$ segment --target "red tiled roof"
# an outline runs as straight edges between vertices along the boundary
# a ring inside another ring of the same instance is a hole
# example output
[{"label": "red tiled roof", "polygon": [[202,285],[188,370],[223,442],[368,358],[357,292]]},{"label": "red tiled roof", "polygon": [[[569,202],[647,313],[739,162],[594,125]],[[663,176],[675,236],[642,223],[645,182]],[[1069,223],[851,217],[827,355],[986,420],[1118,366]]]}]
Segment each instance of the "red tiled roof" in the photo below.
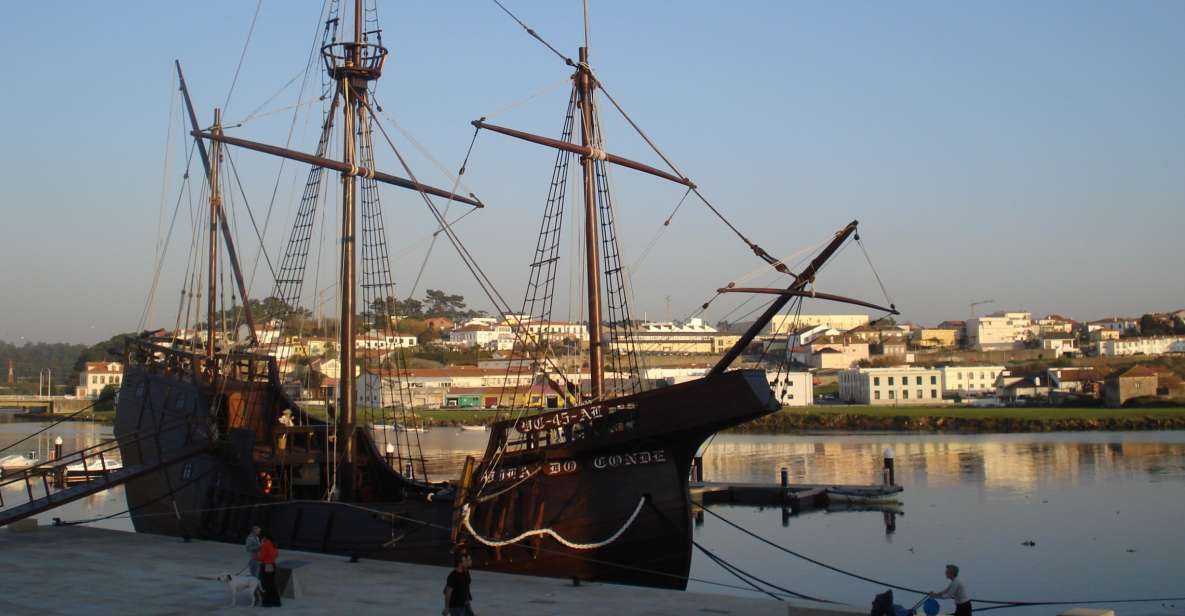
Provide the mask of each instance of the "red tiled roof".
[{"label": "red tiled roof", "polygon": [[1137,365],[1131,367],[1124,371],[1115,375],[1120,378],[1127,377],[1140,377],[1157,376],[1157,372],[1142,365]]}]

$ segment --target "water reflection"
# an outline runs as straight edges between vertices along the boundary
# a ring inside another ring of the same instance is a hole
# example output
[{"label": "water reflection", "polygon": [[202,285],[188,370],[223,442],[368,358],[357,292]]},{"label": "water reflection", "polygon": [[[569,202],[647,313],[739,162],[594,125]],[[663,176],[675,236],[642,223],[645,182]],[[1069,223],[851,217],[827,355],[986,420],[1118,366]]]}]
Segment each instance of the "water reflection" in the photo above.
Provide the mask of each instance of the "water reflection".
[{"label": "water reflection", "polygon": [[[787,518],[767,509],[719,506],[713,510],[773,541],[845,569],[919,588],[940,584],[943,564],[954,561],[962,566],[974,595],[1033,600],[1054,596],[1072,599],[1106,597],[1179,596],[1183,587],[1180,573],[1185,566],[1185,453],[1185,432],[1132,432],[993,435],[833,434],[784,436],[722,435],[705,452],[705,479],[776,482],[782,466],[796,483],[871,483],[879,481],[884,447],[894,448],[897,481],[905,486],[903,517],[877,512],[823,512]],[[749,571],[771,573],[771,578],[794,589],[863,607],[883,587],[847,578],[794,559],[758,543],[709,516],[694,529],[698,541],[729,554],[733,563]],[[710,561],[695,560],[692,575],[725,584],[737,580]],[[1156,605],[1118,605],[1126,615],[1164,612]],[[1014,616],[1035,616],[1049,611],[1031,607],[1009,611]],[[723,592],[708,584],[692,584],[693,590]]]},{"label": "water reflection", "polygon": [[1144,474],[1163,480],[1185,479],[1185,442],[1180,433],[1109,433],[1105,434],[1003,435],[921,435],[829,435],[783,436],[725,435],[716,438],[704,453],[705,478],[709,480],[776,481],[781,468],[788,468],[793,483],[823,483],[856,484],[880,482],[883,451],[888,446],[895,452],[897,481],[906,486],[923,483],[932,487],[974,484],[994,489],[1033,491],[1045,483],[1083,484],[1106,478]]}]

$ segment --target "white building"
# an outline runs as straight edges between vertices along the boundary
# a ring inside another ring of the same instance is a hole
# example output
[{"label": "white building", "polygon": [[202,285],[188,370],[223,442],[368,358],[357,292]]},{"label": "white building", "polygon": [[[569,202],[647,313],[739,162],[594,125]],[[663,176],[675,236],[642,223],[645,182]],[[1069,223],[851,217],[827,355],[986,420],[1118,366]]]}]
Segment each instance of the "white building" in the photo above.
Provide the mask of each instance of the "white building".
[{"label": "white building", "polygon": [[[453,388],[528,387],[534,382],[534,376],[530,371],[510,372],[504,369],[486,369],[469,366],[455,366],[446,368],[369,371],[362,373],[357,380],[357,401],[362,406],[394,406],[405,405],[420,406],[418,391],[446,392]],[[432,399],[439,397],[433,394]]]},{"label": "white building", "polygon": [[1004,371],[1004,366],[945,366],[940,368],[942,375],[941,381],[944,394],[949,395],[957,394],[962,395],[978,395],[994,393],[996,388],[995,383],[1000,373]]},{"label": "white building", "polygon": [[1154,336],[1152,337],[1144,337],[1122,338],[1114,340],[1102,340],[1098,342],[1098,354],[1104,356],[1151,355],[1159,355],[1167,353],[1185,353],[1185,336]]},{"label": "white building", "polygon": [[416,346],[418,342],[416,336],[412,335],[398,334],[389,334],[373,331],[356,337],[355,342],[355,348],[359,349],[378,350],[393,350],[401,348],[408,348]]},{"label": "white building", "polygon": [[787,350],[797,347],[807,345],[816,338],[823,336],[833,336],[840,335],[841,331],[826,325],[810,325],[803,326],[788,334],[787,343]]},{"label": "white building", "polygon": [[776,399],[784,406],[801,407],[813,404],[814,395],[813,390],[813,375],[808,372],[784,372],[780,373],[767,371],[767,378]]},{"label": "white building", "polygon": [[860,361],[869,359],[869,343],[842,336],[821,336],[814,339],[806,346],[791,348],[788,353],[792,360],[816,369],[844,369],[853,367]]},{"label": "white building", "polygon": [[1122,334],[1131,331],[1138,331],[1139,327],[1139,320],[1134,318],[1122,317],[1110,317],[1106,318],[1087,322],[1087,327],[1088,331],[1093,331],[1101,329],[1116,331]]},{"label": "white building", "polygon": [[682,383],[705,376],[710,369],[711,365],[703,364],[704,365],[660,367],[648,367],[640,369],[643,381],[650,385],[667,386]]},{"label": "white building", "polygon": [[514,345],[514,333],[508,325],[501,325],[478,323],[470,323],[449,332],[449,341],[454,344],[469,347],[475,346],[497,350],[511,350]]},{"label": "white building", "polygon": [[966,323],[967,344],[977,350],[1000,350],[1018,348],[1026,341],[1035,337],[1039,327],[1032,321],[1030,312],[1001,312],[986,316],[969,319]]},{"label": "white building", "polygon": [[92,399],[98,398],[105,387],[111,384],[117,388],[122,384],[123,372],[123,365],[119,362],[86,362],[84,370],[80,372],[79,383],[75,393],[76,396]]},{"label": "white building", "polygon": [[1043,335],[1041,339],[1042,349],[1045,351],[1052,351],[1055,358],[1059,358],[1065,355],[1077,355],[1080,350],[1077,343],[1077,337],[1072,334],[1054,334],[1050,335]]},{"label": "white building", "polygon": [[[335,358],[333,359],[320,359],[314,360],[311,364],[312,369],[317,371],[327,378],[336,379],[340,379],[341,361]],[[361,375],[361,366],[356,363],[354,366],[355,376]]]},{"label": "white building", "polygon": [[935,405],[944,403],[942,387],[942,374],[939,369],[918,367],[887,367],[885,368],[862,368],[839,371],[838,378],[840,399],[849,402],[872,405]]},{"label": "white building", "polygon": [[509,327],[514,323],[521,323],[520,330],[527,334],[523,337],[530,341],[539,342],[546,341],[561,342],[568,340],[575,340],[587,343],[589,339],[588,324],[579,322],[557,321],[511,321],[509,318],[506,322]]},{"label": "white building", "polygon": [[641,353],[672,354],[718,354],[726,352],[739,340],[740,336],[728,333],[722,333],[698,318],[691,318],[686,323],[664,322],[644,322],[631,332],[618,335],[610,341],[609,346],[611,350],[624,353],[634,351]]},{"label": "white building", "polygon": [[775,316],[770,322],[768,328],[770,332],[785,332],[811,326],[821,325],[838,330],[842,332],[857,328],[870,322],[870,315],[862,314],[786,314]]}]

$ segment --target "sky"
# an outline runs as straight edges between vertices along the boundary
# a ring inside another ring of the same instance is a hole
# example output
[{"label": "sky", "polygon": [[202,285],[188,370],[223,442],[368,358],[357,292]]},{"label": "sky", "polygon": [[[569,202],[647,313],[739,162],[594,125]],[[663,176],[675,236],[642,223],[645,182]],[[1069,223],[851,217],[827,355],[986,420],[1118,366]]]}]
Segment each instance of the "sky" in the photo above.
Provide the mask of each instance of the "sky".
[{"label": "sky", "polygon": [[[594,2],[590,6],[590,61],[607,90],[665,153],[739,229],[773,254],[785,258],[817,245],[850,220],[859,220],[864,245],[902,319],[924,324],[967,317],[971,301],[995,300],[978,311],[1010,309],[1085,319],[1185,308],[1185,36],[1185,3],[1168,1],[999,3]],[[192,233],[183,176],[189,144],[182,133],[172,60],[180,59],[204,123],[218,106],[235,136],[285,145],[310,152],[316,145],[321,75],[301,79],[323,19],[320,1],[168,2],[26,2],[10,4],[0,26],[1,88],[0,189],[0,340],[95,342],[140,325],[173,326]],[[392,51],[377,92],[383,123],[421,180],[448,189],[472,138],[474,118],[556,137],[563,121],[570,69],[490,2],[380,2],[383,42]],[[611,171],[624,261],[631,267],[635,317],[684,318],[731,280],[755,286],[781,284],[701,203],[688,199],[667,228],[662,224],[683,194],[680,187],[624,169]],[[485,131],[478,136],[462,183],[488,206],[458,224],[457,231],[507,298],[521,298],[551,175],[554,152]],[[244,189],[228,197],[253,297],[270,293],[271,278],[248,218],[255,215],[268,256],[279,261],[308,168],[232,150]],[[436,226],[417,195],[391,187],[383,192],[385,224],[399,296],[411,293]],[[505,0],[505,5],[564,54],[574,56],[583,39],[580,2]],[[492,309],[449,245],[434,244],[415,295],[433,287],[463,294],[474,308]],[[859,249],[849,248],[817,280],[817,289],[880,301],[885,298]],[[331,311],[336,197],[330,197],[306,296]],[[662,162],[601,98],[607,150],[657,166]],[[704,318],[739,320],[756,304],[730,297],[714,301]],[[556,318],[581,317],[576,287],[562,283]],[[176,204],[182,204],[152,293],[158,254]],[[561,277],[577,279],[571,242],[565,238]],[[379,144],[378,167],[403,176],[389,148]],[[853,312],[817,301],[803,312]]]}]

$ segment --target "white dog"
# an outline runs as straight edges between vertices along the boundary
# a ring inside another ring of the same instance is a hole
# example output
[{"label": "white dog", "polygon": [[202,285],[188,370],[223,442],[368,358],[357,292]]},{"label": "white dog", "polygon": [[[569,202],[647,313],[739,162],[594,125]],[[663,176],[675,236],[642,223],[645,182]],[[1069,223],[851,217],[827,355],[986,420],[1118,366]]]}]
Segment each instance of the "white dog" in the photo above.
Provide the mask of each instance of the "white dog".
[{"label": "white dog", "polygon": [[250,575],[232,575],[227,572],[214,578],[218,581],[227,583],[231,597],[231,607],[236,606],[237,598],[237,594],[243,590],[247,590],[251,592],[253,607],[257,605],[261,598],[261,588],[259,579]]}]

